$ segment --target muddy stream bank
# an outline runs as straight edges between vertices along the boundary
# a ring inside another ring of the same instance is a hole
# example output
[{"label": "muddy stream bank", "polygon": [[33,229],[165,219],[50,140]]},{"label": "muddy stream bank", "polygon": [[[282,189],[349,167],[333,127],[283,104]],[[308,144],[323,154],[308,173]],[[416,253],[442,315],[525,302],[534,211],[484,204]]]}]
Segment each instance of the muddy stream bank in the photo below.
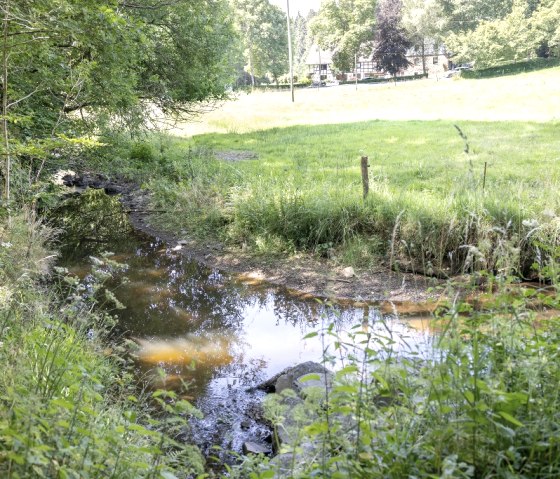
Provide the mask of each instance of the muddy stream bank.
[{"label": "muddy stream bank", "polygon": [[344,363],[344,354],[334,350],[334,339],[319,335],[302,339],[309,333],[333,324],[335,330],[343,339],[355,324],[378,328],[391,337],[396,351],[427,357],[433,349],[429,315],[409,308],[412,315],[401,314],[396,303],[328,302],[272,284],[249,275],[241,275],[206,266],[190,253],[189,245],[165,240],[138,230],[130,221],[118,198],[105,195],[103,191],[87,190],[58,211],[59,224],[67,231],[60,244],[62,255],[59,263],[84,279],[90,272],[90,258],[108,250],[113,253],[112,259],[127,265],[114,294],[127,308],[116,312],[121,330],[138,344],[137,363],[138,377],[153,387],[168,388],[179,391],[202,411],[204,418],[191,421],[191,432],[184,439],[196,442],[207,455],[217,455],[220,461],[231,460],[229,452],[217,453],[213,445],[240,454],[245,441],[256,442],[270,449],[270,432],[261,420],[261,404],[264,393],[251,388],[288,367],[307,361],[321,361],[324,349],[336,354],[335,368]]}]

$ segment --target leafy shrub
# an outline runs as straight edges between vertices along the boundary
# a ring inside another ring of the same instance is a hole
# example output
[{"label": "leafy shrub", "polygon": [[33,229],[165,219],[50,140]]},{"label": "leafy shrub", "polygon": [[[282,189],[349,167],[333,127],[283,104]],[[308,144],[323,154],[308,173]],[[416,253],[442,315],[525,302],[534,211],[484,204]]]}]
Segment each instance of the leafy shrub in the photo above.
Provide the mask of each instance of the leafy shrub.
[{"label": "leafy shrub", "polygon": [[22,217],[14,217],[9,224],[1,224],[0,260],[2,264],[0,279],[0,360],[5,367],[0,382],[2,407],[0,411],[0,476],[9,478],[26,477],[95,478],[109,477],[128,478],[155,478],[190,477],[203,472],[203,460],[197,448],[172,440],[186,425],[186,417],[196,413],[190,404],[177,398],[174,393],[156,392],[150,397],[138,397],[131,372],[123,358],[124,349],[116,343],[107,349],[107,336],[113,323],[113,317],[96,309],[97,300],[110,300],[115,298],[102,286],[117,265],[107,257],[95,259],[93,282],[87,288],[75,278],[59,271],[58,279],[48,288],[38,280],[44,275],[43,268],[37,268],[48,256],[44,246],[41,226]]},{"label": "leafy shrub", "polygon": [[152,145],[148,142],[138,142],[131,145],[130,150],[129,156],[131,160],[135,160],[139,161],[143,163],[149,163],[154,161],[156,157],[155,152]]}]

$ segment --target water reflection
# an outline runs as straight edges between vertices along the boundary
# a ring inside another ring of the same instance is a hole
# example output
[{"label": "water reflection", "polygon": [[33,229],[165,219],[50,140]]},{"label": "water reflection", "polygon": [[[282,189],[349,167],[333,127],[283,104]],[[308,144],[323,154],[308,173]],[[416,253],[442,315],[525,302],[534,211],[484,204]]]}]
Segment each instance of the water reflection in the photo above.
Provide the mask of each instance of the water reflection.
[{"label": "water reflection", "polygon": [[[431,349],[429,329],[421,316],[416,316],[413,328],[391,313],[392,307],[373,308],[367,305],[343,304],[329,306],[314,299],[295,295],[283,289],[230,276],[203,266],[176,248],[167,246],[161,241],[133,232],[128,225],[123,227],[122,215],[105,211],[100,240],[96,242],[91,225],[94,215],[84,215],[90,226],[73,228],[65,249],[64,265],[83,277],[86,273],[87,256],[109,250],[114,253],[113,260],[129,264],[125,274],[128,282],[114,281],[115,295],[127,308],[118,312],[120,326],[138,343],[138,369],[142,376],[151,378],[154,386],[182,390],[184,383],[188,385],[188,394],[210,418],[199,424],[199,430],[207,432],[206,439],[211,442],[218,439],[223,447],[240,450],[239,416],[232,416],[230,426],[238,430],[231,440],[217,437],[216,415],[229,414],[232,401],[251,401],[243,393],[246,387],[271,376],[289,366],[305,361],[320,361],[325,350],[334,355],[338,365],[343,365],[352,347],[338,347],[338,342],[352,344],[356,330],[350,328],[355,324],[365,330],[373,331],[395,351],[408,351],[414,354],[428,354]],[[338,337],[320,335],[302,340],[306,334],[331,324]],[[120,205],[99,200],[95,195],[94,200],[104,208],[120,209]],[[91,200],[86,197],[78,200],[74,207],[79,209],[84,201],[89,212]],[[77,238],[75,231],[87,232],[87,241]],[[80,216],[70,208],[72,219],[79,222]],[[157,369],[163,370],[165,375],[158,374]],[[110,225],[111,217],[117,221]]]}]

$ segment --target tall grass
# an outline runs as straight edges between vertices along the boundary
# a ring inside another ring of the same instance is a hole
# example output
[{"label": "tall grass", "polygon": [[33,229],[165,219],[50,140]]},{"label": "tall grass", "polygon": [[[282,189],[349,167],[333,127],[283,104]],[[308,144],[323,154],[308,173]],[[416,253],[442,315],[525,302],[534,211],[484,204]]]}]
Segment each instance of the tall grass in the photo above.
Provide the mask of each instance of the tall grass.
[{"label": "tall grass", "polygon": [[[157,172],[144,183],[154,191],[154,208],[166,212],[151,218],[152,222],[170,230],[217,236],[233,245],[245,245],[255,252],[291,252],[303,250],[322,255],[328,254],[357,264],[371,262],[372,257],[383,258],[392,267],[446,277],[459,273],[484,270],[530,276],[532,264],[544,254],[540,243],[553,247],[558,245],[560,218],[559,174],[555,166],[560,148],[556,124],[516,123],[460,123],[469,143],[469,154],[464,153],[464,140],[457,134],[454,124],[446,122],[370,122],[346,125],[276,129],[240,135],[206,135],[189,142],[167,138],[164,150],[155,148],[153,158],[129,161],[129,167],[145,173]],[[362,153],[370,156],[370,193],[365,202],[362,197],[359,157]],[[259,158],[239,161],[222,161],[223,154],[248,150]],[[368,257],[348,254],[358,243]]]},{"label": "tall grass", "polygon": [[420,351],[393,337],[391,323],[380,317],[341,333],[327,323],[319,333],[330,339],[323,355],[325,364],[334,366],[341,349],[348,361],[336,372],[332,389],[327,396],[320,388],[295,407],[292,391],[270,396],[267,400],[268,416],[278,428],[286,428],[291,440],[282,445],[281,456],[268,463],[247,462],[237,470],[238,477],[321,478],[399,478],[406,477],[429,478],[510,478],[514,477],[553,478],[560,474],[560,434],[558,430],[560,401],[558,349],[560,318],[557,314],[543,321],[530,305],[542,300],[556,309],[560,306],[558,291],[511,289],[507,281],[501,281],[499,290],[481,311],[462,301],[450,301],[436,312],[430,328],[435,337],[431,349]]},{"label": "tall grass", "polygon": [[[108,344],[108,336],[113,320],[111,316],[98,310],[95,305],[101,297],[111,299],[110,293],[106,293],[101,282],[109,277],[114,264],[109,259],[97,259],[96,279],[87,288],[77,280],[60,272],[58,289],[55,280],[48,288],[43,280],[53,257],[45,248],[45,242],[50,236],[49,230],[27,214],[12,217],[10,223],[0,223],[0,359],[4,368],[0,381],[2,407],[0,411],[0,475],[7,478],[26,477],[91,478],[151,478],[190,477],[203,471],[203,461],[196,449],[173,440],[174,429],[185,426],[184,414],[191,414],[191,406],[168,393],[158,393],[149,401],[143,403],[134,384],[132,373],[123,359],[125,351],[117,344]],[[159,401],[159,408],[152,407],[153,401]]]}]

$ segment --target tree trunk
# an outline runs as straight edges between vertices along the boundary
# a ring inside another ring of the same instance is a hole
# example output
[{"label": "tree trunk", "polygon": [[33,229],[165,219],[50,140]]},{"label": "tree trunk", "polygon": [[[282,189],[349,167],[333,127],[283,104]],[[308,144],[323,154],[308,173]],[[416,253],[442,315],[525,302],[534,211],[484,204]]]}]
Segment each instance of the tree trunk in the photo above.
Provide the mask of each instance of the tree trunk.
[{"label": "tree trunk", "polygon": [[251,81],[252,91],[254,91],[255,85],[255,78],[254,74],[253,61],[252,46],[250,43],[249,48],[249,73],[251,77]]},{"label": "tree trunk", "polygon": [[291,29],[291,24],[290,13],[289,0],[286,0],[287,8],[287,22],[288,44],[289,65],[290,83],[290,87],[292,104],[295,100],[294,95],[294,81],[293,58],[292,44]]}]

